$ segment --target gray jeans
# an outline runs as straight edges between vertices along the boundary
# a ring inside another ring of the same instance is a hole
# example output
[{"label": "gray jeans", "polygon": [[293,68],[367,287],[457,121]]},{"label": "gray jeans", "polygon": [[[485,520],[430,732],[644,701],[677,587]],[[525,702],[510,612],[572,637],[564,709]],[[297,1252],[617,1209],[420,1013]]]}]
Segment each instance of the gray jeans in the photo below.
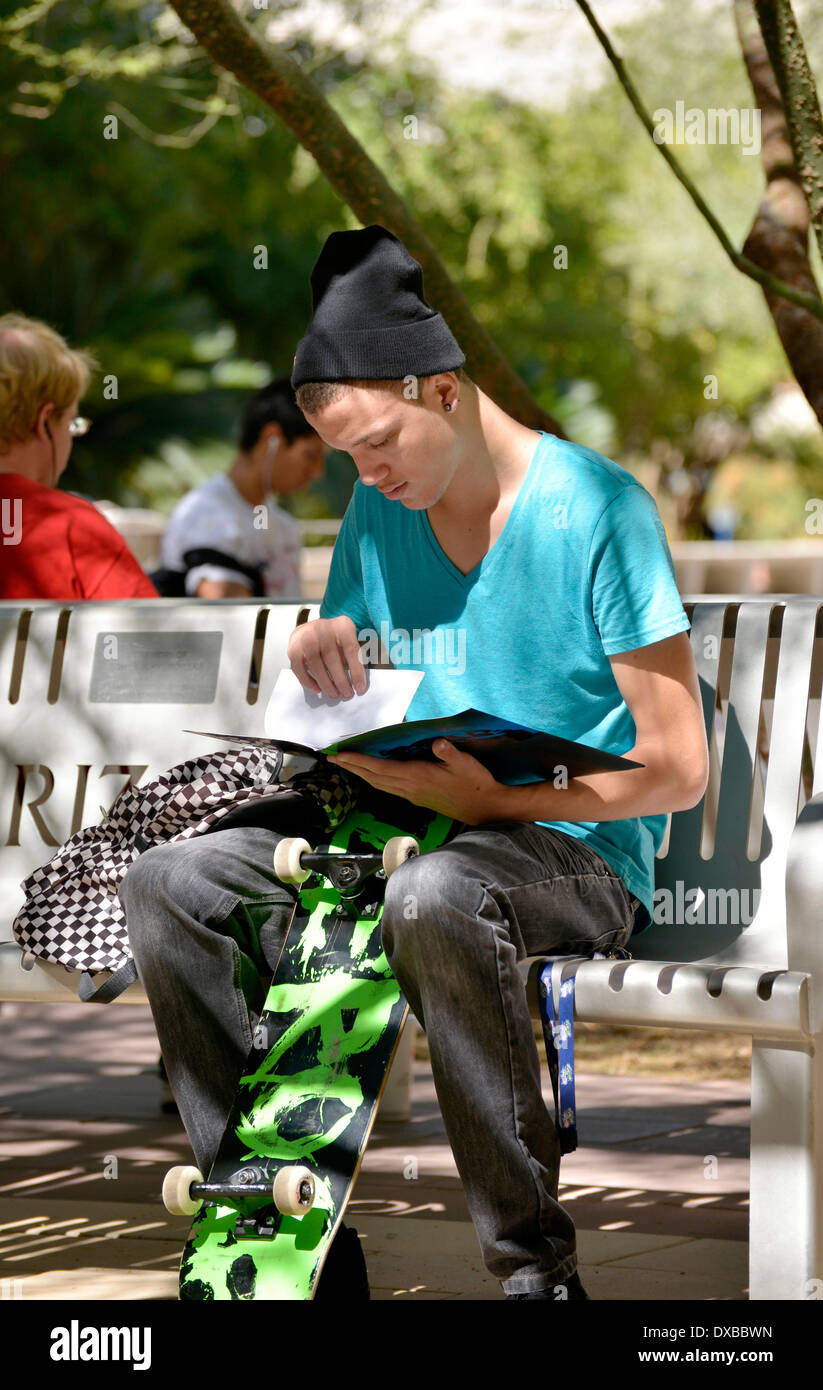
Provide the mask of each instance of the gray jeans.
[{"label": "gray jeans", "polygon": [[[625,944],[632,931],[637,901],[603,858],[575,837],[530,823],[496,822],[459,829],[445,846],[403,864],[388,881],[382,931],[388,959],[416,1017],[425,1028],[441,1111],[486,1266],[507,1293],[534,1292],[569,1278],[577,1264],[574,1224],[557,1200],[560,1152],[554,1123],[542,1098],[538,1052],[517,961],[535,954],[583,954]],[[199,1167],[207,1174],[217,1151],[273,969],[281,951],[296,890],[281,884],[272,871],[275,830],[243,826],[143,852],[125,876],[120,890],[137,967],[150,1002],[169,1080]]]}]

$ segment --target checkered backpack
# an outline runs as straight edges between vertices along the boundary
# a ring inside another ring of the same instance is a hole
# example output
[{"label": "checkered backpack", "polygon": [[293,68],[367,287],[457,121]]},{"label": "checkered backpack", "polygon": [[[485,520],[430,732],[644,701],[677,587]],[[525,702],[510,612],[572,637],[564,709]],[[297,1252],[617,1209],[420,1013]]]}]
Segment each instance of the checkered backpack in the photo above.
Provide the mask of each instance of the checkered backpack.
[{"label": "checkered backpack", "polygon": [[[332,828],[348,813],[356,798],[351,781],[331,767],[313,768],[281,784],[282,752],[270,745],[211,753],[179,764],[144,785],[129,785],[120,793],[103,824],[86,827],[69,838],[47,863],[33,872],[21,885],[27,898],[13,924],[13,934],[25,953],[82,973],[77,992],[83,1002],[109,1003],[138,977],[130,949],[126,919],[117,893],[125,873],[141,853],[155,845],[186,840],[217,827],[227,816],[232,823],[252,823],[259,804],[285,811],[290,822],[301,808],[309,805],[314,822]],[[114,972],[106,982],[95,988],[92,974],[104,970]]]}]

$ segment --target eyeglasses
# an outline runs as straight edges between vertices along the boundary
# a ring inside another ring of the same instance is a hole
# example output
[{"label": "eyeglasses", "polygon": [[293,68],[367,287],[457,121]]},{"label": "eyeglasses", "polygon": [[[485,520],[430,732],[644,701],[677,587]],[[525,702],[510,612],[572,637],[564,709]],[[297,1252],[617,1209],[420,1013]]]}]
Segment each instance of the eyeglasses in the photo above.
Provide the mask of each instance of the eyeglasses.
[{"label": "eyeglasses", "polygon": [[85,435],[91,426],[92,422],[89,418],[83,417],[76,417],[69,423],[69,434],[73,437],[77,437]]}]

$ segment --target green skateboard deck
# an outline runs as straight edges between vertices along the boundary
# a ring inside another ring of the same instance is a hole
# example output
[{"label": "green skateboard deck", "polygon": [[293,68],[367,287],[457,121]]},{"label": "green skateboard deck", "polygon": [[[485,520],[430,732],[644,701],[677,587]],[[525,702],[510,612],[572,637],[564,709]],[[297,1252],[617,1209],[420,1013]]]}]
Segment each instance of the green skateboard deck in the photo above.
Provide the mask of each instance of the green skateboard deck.
[{"label": "green skateboard deck", "polygon": [[[383,952],[380,925],[386,880],[380,857],[387,842],[401,832],[357,808],[329,836],[329,846],[300,858],[300,866],[315,870],[301,886],[286,941],[259,1020],[254,1041],[216,1159],[205,1184],[195,1169],[173,1170],[164,1184],[164,1200],[177,1182],[177,1209],[192,1212],[200,1205],[180,1265],[180,1298],[188,1300],[311,1300],[329,1250],[359,1169],[388,1071],[408,1009]],[[420,853],[441,846],[452,827],[450,819],[411,807]]]}]

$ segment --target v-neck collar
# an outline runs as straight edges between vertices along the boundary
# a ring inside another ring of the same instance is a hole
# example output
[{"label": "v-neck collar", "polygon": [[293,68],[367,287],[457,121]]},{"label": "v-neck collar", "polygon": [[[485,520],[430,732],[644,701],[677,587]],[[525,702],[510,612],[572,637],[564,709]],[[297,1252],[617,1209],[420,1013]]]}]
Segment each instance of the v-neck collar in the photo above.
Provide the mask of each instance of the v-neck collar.
[{"label": "v-neck collar", "polygon": [[548,437],[546,431],[534,431],[539,436],[527,470],[500,534],[475,567],[466,573],[462,572],[446,554],[442,548],[435,534],[426,510],[420,513],[424,532],[435,555],[450,575],[458,582],[467,587],[475,583],[510,546],[514,532],[516,520],[523,503],[524,497],[530,487],[544,440]]}]

